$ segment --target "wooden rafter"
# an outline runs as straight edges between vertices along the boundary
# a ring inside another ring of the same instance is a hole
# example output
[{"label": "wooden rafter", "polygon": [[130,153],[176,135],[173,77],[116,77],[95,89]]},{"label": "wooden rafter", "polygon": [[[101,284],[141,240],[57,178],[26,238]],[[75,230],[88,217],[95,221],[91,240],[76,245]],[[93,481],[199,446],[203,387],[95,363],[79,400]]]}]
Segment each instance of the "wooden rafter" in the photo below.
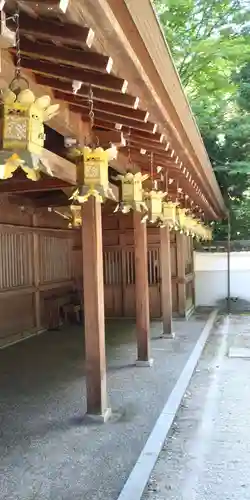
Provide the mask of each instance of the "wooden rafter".
[{"label": "wooden rafter", "polygon": [[153,153],[163,154],[168,153],[167,157],[171,156],[171,151],[169,148],[168,144],[155,143],[150,141],[136,140],[136,142],[133,138],[129,138],[127,139],[128,145],[130,145],[133,149],[141,151],[141,149],[148,153],[152,152]]},{"label": "wooden rafter", "polygon": [[[46,18],[37,18],[31,17],[22,12],[20,14],[20,33],[33,36],[34,38],[48,41],[59,42],[59,43],[85,47],[91,47],[94,40],[94,33],[92,29],[83,26],[68,22],[62,23],[53,21]],[[10,18],[9,23],[11,27],[16,26]]]},{"label": "wooden rafter", "polygon": [[79,68],[74,68],[67,66],[61,66],[59,65],[27,58],[22,58],[22,67],[33,72],[49,76],[53,76],[60,79],[72,81],[75,80],[93,85],[97,87],[109,89],[118,91],[125,93],[127,88],[128,82],[125,80],[120,78],[113,75],[105,74],[96,72],[92,70],[87,70]]},{"label": "wooden rafter", "polygon": [[153,132],[148,131],[144,130],[139,130],[132,126],[130,127],[126,126],[122,126],[121,129],[127,139],[129,133],[132,136],[130,137],[135,136],[140,137],[144,140],[152,140],[158,142],[162,142],[164,138],[164,135],[157,131]]},{"label": "wooden rafter", "polygon": [[4,180],[0,182],[0,193],[13,193],[38,192],[66,188],[70,186],[69,184],[62,180],[49,177],[42,178],[41,180],[34,182],[29,180],[25,178],[20,180],[19,178],[14,176],[11,180]]},{"label": "wooden rafter", "polygon": [[[93,99],[96,99],[100,101],[112,103],[130,107],[136,109],[138,108],[139,98],[132,96],[128,94],[122,94],[118,92],[113,91],[96,87],[93,87]],[[57,90],[69,94],[73,94],[72,87],[72,83],[60,80],[56,78],[51,77],[47,77],[39,74],[35,74],[35,79],[38,84],[47,87],[49,87],[53,90]],[[77,96],[85,98],[88,96],[89,90],[89,86],[83,84],[77,93]]]},{"label": "wooden rafter", "polygon": [[[95,110],[95,119],[100,120],[103,122],[113,123],[116,122],[115,129],[119,129],[119,124],[122,126],[133,127],[137,130],[146,131],[154,134],[157,128],[156,124],[149,122],[145,123],[137,120],[133,120],[133,119],[115,115],[115,114],[103,112],[104,111]],[[70,110],[76,110],[80,113],[82,113],[82,120],[86,123],[89,119],[88,112],[79,107],[80,106],[70,105]]]},{"label": "wooden rafter", "polygon": [[32,12],[39,13],[46,13],[50,14],[51,13],[55,14],[59,13],[65,14],[67,10],[69,4],[69,0],[44,0],[40,1],[36,0],[19,0],[19,4],[25,9],[29,12],[31,10]]},{"label": "wooden rafter", "polygon": [[[133,147],[127,148],[129,147],[125,147],[120,149],[121,152],[125,154],[129,154],[129,150],[130,148],[130,153],[134,159],[136,162],[136,160],[141,161],[139,160],[144,161],[148,163],[149,166],[150,162],[150,155],[146,154],[141,154],[139,149]],[[153,155],[153,161],[155,166],[162,164],[164,165],[165,162],[171,159],[171,157],[168,151],[164,152],[158,152]],[[173,159],[171,163],[177,167]]]},{"label": "wooden rafter", "polygon": [[[81,48],[71,48],[53,44],[54,43],[35,43],[25,37],[22,37],[20,42],[21,52],[24,56],[35,59],[35,60],[40,59],[61,64],[83,68],[91,69],[108,73],[111,71],[113,62],[110,57],[95,52],[85,51]],[[15,48],[11,50],[15,52]]]},{"label": "wooden rafter", "polygon": [[[94,111],[100,111],[110,113],[117,116],[117,120],[119,120],[119,117],[123,117],[141,121],[147,123],[149,115],[148,112],[137,109],[132,109],[125,106],[110,103],[106,103],[102,101],[96,100],[94,102]],[[54,95],[56,99],[81,107],[83,111],[81,112],[84,113],[88,109],[88,105],[87,98],[83,99],[83,98],[76,95],[71,95],[57,91],[54,91]]]}]

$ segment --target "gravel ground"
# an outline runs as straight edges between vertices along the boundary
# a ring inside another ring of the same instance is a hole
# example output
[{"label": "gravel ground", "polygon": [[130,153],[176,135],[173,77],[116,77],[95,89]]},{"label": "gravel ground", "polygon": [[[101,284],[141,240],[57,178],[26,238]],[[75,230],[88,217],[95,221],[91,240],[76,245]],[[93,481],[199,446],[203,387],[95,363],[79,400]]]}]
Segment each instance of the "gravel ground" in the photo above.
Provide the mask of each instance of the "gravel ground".
[{"label": "gravel ground", "polygon": [[1,431],[0,452],[0,500],[95,500],[99,499],[116,500],[148,437],[162,409],[194,347],[207,319],[206,314],[194,317],[187,322],[183,321],[175,322],[176,339],[172,340],[159,339],[162,329],[161,323],[152,323],[152,354],[154,362],[153,368],[139,368],[135,366],[136,352],[134,325],[127,321],[110,323],[107,332],[108,385],[113,418],[106,425],[84,425],[82,417],[86,409],[84,373],[83,333],[82,328],[74,328],[58,332],[50,332],[14,346],[0,352],[0,427]]},{"label": "gravel ground", "polygon": [[250,316],[244,315],[232,316],[229,322],[225,318],[211,335],[172,428],[171,433],[163,448],[142,500],[250,500],[250,437],[249,433],[250,419],[250,359],[229,358],[227,355],[229,347],[235,342],[235,337],[250,336]]}]

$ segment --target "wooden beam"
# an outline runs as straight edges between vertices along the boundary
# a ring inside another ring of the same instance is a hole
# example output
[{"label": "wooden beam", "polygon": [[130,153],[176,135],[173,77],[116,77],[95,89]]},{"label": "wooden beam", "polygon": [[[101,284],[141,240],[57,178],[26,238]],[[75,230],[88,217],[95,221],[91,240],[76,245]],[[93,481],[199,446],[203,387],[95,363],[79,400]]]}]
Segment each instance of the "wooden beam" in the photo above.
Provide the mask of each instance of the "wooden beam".
[{"label": "wooden beam", "polygon": [[127,139],[128,144],[130,144],[134,147],[145,149],[147,151],[155,151],[160,153],[164,153],[169,150],[169,143],[163,143],[155,141],[148,139],[147,140],[139,137],[135,137],[134,135],[128,136],[130,135],[125,134],[125,138]]},{"label": "wooden beam", "polygon": [[[93,30],[82,25],[67,22],[63,23],[42,18],[36,18],[29,16],[23,12],[20,12],[20,34],[31,35],[36,39],[42,39],[48,41],[61,42],[61,43],[86,47],[91,47],[94,40],[94,34]],[[10,18],[9,23],[12,28],[16,25]]]},{"label": "wooden beam", "polygon": [[[82,49],[72,49],[68,47],[60,46],[50,43],[35,43],[23,36],[20,43],[21,51],[23,55],[30,58],[46,60],[54,63],[55,61],[59,64],[63,64],[76,67],[93,69],[99,71],[110,73],[113,62],[111,58],[95,52],[85,51]],[[11,52],[16,52],[16,49],[12,48]]]},{"label": "wooden beam", "polygon": [[41,162],[44,166],[44,167],[47,172],[51,172],[52,176],[62,180],[69,184],[76,185],[76,165],[71,162],[43,148],[42,153],[40,157]]},{"label": "wooden beam", "polygon": [[130,147],[130,150],[135,152],[136,155],[136,153],[140,153],[146,155],[146,156],[152,153],[153,153],[155,157],[158,155],[162,155],[162,157],[166,155],[166,159],[171,158],[171,153],[170,151],[159,144],[159,147],[154,144],[156,143],[145,142],[147,141],[140,143],[132,141],[134,140],[129,139],[125,148],[129,149]]},{"label": "wooden beam", "polygon": [[111,131],[101,130],[95,129],[93,133],[93,137],[98,139],[100,145],[106,149],[111,143],[117,147],[121,147],[127,144],[125,140],[122,132],[116,131]]},{"label": "wooden beam", "polygon": [[[121,93],[96,87],[93,87],[93,99],[96,99],[100,101],[114,103],[119,104],[137,109],[139,103],[139,99],[128,94],[121,94]],[[61,91],[73,95],[72,84],[66,81],[61,81],[55,78],[51,77],[47,77],[39,74],[35,74],[35,79],[38,84],[52,89]],[[77,93],[77,96],[85,98],[89,95],[89,86],[83,84]]]},{"label": "wooden beam", "polygon": [[[115,76],[96,72],[90,70],[86,70],[79,68],[74,68],[67,66],[61,66],[47,62],[37,61],[27,58],[22,58],[22,68],[26,69],[32,72],[55,77],[60,79],[67,80],[71,82],[74,80],[79,81],[93,85],[98,87],[103,88],[119,91],[125,93],[127,88],[128,82],[125,80]],[[63,27],[61,31],[64,31]]]},{"label": "wooden beam", "polygon": [[127,137],[127,134],[131,134],[131,137],[135,135],[138,137],[140,137],[147,140],[153,140],[161,142],[164,137],[164,135],[159,132],[155,131],[156,132],[152,132],[144,130],[139,130],[132,126],[133,127],[128,127],[123,125],[121,129],[126,137]]},{"label": "wooden beam", "polygon": [[[142,122],[121,116],[117,116],[117,115],[96,110],[94,111],[95,119],[95,123],[100,122],[105,122],[113,124],[115,121],[116,125],[115,130],[119,130],[118,124],[125,125],[128,127],[133,127],[137,129],[137,130],[148,131],[152,133],[156,130],[157,126],[156,124],[149,122]],[[82,119],[85,123],[89,120],[89,116],[85,110],[76,105],[71,104],[70,107],[71,110],[77,110],[78,112],[82,112]]]},{"label": "wooden beam", "polygon": [[172,287],[171,264],[171,255],[170,234],[170,230],[168,226],[167,226],[160,229],[160,251],[161,273],[161,299],[162,309],[163,331],[163,337],[168,338],[173,338],[174,336],[173,332],[172,315]]},{"label": "wooden beam", "polygon": [[137,344],[137,348],[138,358],[137,362],[139,366],[151,366],[150,351],[150,323],[149,300],[148,268],[147,245],[147,226],[141,222],[141,214],[137,212],[134,212],[134,236],[135,258],[135,281],[136,303],[136,322]]},{"label": "wooden beam", "polygon": [[45,0],[41,1],[33,0],[22,0],[18,2],[24,7],[28,8],[28,10],[32,9],[35,13],[44,14],[48,13],[49,14],[61,14],[59,13],[65,14],[67,10],[69,4],[69,0]]},{"label": "wooden beam", "polygon": [[33,205],[34,206],[38,208],[45,208],[52,207],[56,208],[59,207],[68,206],[72,204],[72,201],[70,201],[67,195],[62,191],[49,191],[46,195],[40,196],[36,198],[31,197],[29,193],[25,193],[26,199],[28,199],[32,201]]},{"label": "wooden beam", "polygon": [[[153,159],[153,163],[155,169],[158,166],[164,166],[169,159],[170,157],[168,151],[164,152],[156,153],[154,151]],[[145,154],[140,153],[140,149],[138,148],[139,149],[132,147],[130,149],[130,154],[134,161],[142,161],[146,163],[150,164],[150,155],[145,153]],[[123,154],[128,155],[129,155],[129,148],[127,145],[126,147],[120,148],[120,150]],[[178,170],[178,166],[173,162],[168,162],[169,166],[174,166]]]},{"label": "wooden beam", "polygon": [[[138,109],[132,109],[125,106],[105,102],[96,100],[94,102],[94,112],[98,111],[110,113],[117,115],[117,120],[121,117],[129,118],[132,120],[138,120],[147,123],[149,115],[147,111],[145,111]],[[84,99],[76,95],[71,95],[55,90],[54,93],[55,99],[61,100],[68,103],[81,107],[83,109],[83,113],[89,109],[88,103],[86,98]]]},{"label": "wooden beam", "polygon": [[103,259],[102,224],[101,203],[92,197],[82,206],[82,220],[83,218],[82,231],[83,275],[84,309],[85,325],[84,331],[85,343],[85,366],[87,397],[87,415],[106,421],[110,414],[107,401],[106,370],[105,337],[104,302]]},{"label": "wooden beam", "polygon": [[47,177],[35,182],[27,179],[16,179],[14,173],[14,177],[10,180],[2,180],[0,183],[0,193],[21,193],[38,192],[66,188],[70,186],[68,183],[60,179],[56,179],[52,177]]}]

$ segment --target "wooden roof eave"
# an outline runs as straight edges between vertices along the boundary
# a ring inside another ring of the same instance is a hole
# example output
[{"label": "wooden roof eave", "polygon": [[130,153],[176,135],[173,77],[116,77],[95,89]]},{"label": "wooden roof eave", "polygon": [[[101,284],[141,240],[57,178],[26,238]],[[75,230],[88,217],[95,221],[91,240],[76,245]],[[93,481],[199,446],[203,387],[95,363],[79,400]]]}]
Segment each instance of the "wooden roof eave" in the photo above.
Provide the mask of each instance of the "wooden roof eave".
[{"label": "wooden roof eave", "polygon": [[74,0],[68,10],[71,18],[76,21],[81,21],[95,27],[95,48],[109,54],[114,59],[114,69],[116,74],[124,76],[124,67],[126,67],[126,77],[129,82],[129,91],[139,96],[141,100],[146,106],[155,122],[160,123],[172,145],[182,157],[183,161],[187,161],[199,178],[203,190],[213,206],[218,216],[225,214],[224,202],[216,180],[197,126],[186,98],[173,62],[150,1],[136,2],[128,0],[98,0],[94,3],[90,0],[85,0],[84,4],[79,0]]}]

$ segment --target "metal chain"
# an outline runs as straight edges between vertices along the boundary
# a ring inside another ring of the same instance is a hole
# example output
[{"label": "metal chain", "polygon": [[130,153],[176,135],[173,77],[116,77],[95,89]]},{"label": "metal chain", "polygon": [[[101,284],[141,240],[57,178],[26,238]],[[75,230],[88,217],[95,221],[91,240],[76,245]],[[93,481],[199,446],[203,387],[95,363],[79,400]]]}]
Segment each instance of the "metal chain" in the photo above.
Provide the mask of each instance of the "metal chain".
[{"label": "metal chain", "polygon": [[17,12],[15,13],[16,27],[16,62],[15,77],[18,79],[20,79],[21,69],[21,58],[20,39],[20,22],[19,24],[20,16],[19,11],[19,7],[17,4]]},{"label": "metal chain", "polygon": [[168,181],[169,179],[168,170],[166,170],[165,179],[165,187],[166,195],[168,195],[169,188]]},{"label": "metal chain", "polygon": [[128,137],[128,160],[130,165],[132,164],[131,153],[130,137],[131,133],[131,128],[129,128]]},{"label": "metal chain", "polygon": [[153,174],[154,176],[153,167],[153,152],[151,152],[150,159],[150,176],[153,183]]},{"label": "metal chain", "polygon": [[89,112],[90,126],[91,130],[93,129],[94,125],[94,103],[93,99],[94,97],[92,87],[90,84],[89,89],[89,94],[88,98],[89,108]]}]

